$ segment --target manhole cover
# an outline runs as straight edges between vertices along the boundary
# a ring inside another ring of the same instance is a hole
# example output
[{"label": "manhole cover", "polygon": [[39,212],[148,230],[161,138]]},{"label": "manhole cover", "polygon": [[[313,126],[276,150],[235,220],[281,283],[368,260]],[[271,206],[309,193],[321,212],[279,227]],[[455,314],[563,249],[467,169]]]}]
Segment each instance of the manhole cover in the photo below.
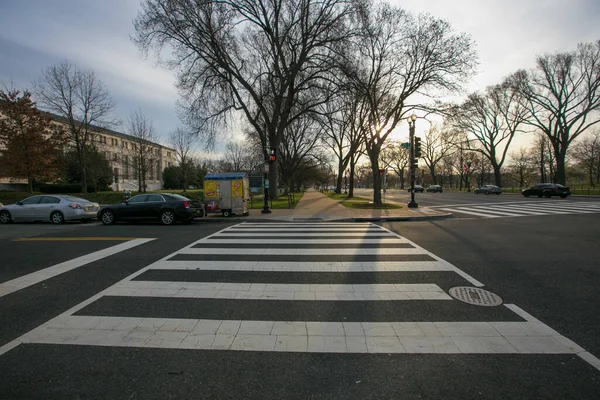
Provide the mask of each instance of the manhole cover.
[{"label": "manhole cover", "polygon": [[449,295],[458,300],[469,304],[481,306],[497,306],[502,304],[502,299],[497,295],[488,291],[479,288],[469,287],[454,287],[449,290]]}]

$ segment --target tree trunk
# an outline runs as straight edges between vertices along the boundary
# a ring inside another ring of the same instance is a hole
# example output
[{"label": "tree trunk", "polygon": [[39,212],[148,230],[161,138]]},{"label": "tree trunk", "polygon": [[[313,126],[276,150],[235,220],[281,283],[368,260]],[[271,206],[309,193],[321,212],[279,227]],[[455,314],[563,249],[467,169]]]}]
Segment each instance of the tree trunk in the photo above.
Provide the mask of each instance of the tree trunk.
[{"label": "tree trunk", "polygon": [[501,180],[501,170],[500,166],[495,163],[493,163],[493,168],[495,181],[495,185],[501,187],[502,187]]},{"label": "tree trunk", "polygon": [[33,194],[33,178],[29,177],[28,180],[28,190],[29,194]]},{"label": "tree trunk", "polygon": [[269,171],[268,175],[269,183],[269,200],[279,200],[278,191],[278,173],[277,162],[269,164]]},{"label": "tree trunk", "polygon": [[354,183],[354,171],[355,165],[351,161],[350,166],[350,172],[349,181],[350,179],[349,186],[348,197],[353,197]]},{"label": "tree trunk", "polygon": [[382,205],[381,184],[382,183],[381,176],[379,172],[378,156],[379,152],[369,151],[369,157],[371,162],[373,178],[373,202],[376,207]]},{"label": "tree trunk", "polygon": [[437,185],[438,183],[438,182],[435,170],[435,166],[433,165],[429,167],[429,169],[432,179],[432,184]]},{"label": "tree trunk", "polygon": [[564,146],[560,150],[560,152],[556,154],[556,178],[555,176],[556,182],[554,183],[558,183],[562,185],[566,185],[566,173],[565,164],[566,154],[566,149]]}]

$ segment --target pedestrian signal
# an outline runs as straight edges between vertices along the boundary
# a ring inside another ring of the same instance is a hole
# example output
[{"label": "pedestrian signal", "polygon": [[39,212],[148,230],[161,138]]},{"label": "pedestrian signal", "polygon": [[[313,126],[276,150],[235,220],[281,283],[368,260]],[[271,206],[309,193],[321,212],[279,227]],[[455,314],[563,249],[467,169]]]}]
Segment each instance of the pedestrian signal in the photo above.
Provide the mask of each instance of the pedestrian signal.
[{"label": "pedestrian signal", "polygon": [[271,149],[270,155],[269,157],[269,161],[271,162],[275,162],[276,160],[276,153],[275,149]]}]

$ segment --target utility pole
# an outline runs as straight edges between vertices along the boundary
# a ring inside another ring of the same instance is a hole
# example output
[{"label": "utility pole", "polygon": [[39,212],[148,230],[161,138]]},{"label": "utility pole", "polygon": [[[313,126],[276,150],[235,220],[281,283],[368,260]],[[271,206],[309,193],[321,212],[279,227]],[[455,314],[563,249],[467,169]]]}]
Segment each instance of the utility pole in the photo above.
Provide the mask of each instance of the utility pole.
[{"label": "utility pole", "polygon": [[418,208],[418,204],[415,200],[415,189],[414,191],[416,170],[418,164],[418,160],[415,156],[415,127],[416,115],[412,114],[408,119],[409,129],[410,156],[410,174],[411,196],[410,202],[408,204],[408,208]]}]

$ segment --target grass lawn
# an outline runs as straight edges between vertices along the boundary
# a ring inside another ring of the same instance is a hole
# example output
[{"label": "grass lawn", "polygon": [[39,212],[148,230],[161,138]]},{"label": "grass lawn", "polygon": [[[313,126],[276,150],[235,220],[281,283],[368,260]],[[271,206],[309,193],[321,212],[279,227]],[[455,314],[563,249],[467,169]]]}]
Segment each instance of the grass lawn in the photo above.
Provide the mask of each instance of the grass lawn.
[{"label": "grass lawn", "polygon": [[[300,192],[295,193],[291,193],[290,201],[287,195],[280,195],[279,200],[271,200],[269,197],[269,208],[274,209],[293,209],[302,197],[304,193]],[[251,209],[263,209],[264,205],[263,195],[252,195],[251,198]]]},{"label": "grass lawn", "polygon": [[392,203],[384,203],[380,206],[375,206],[370,199],[363,198],[359,197],[353,197],[349,198],[347,194],[338,193],[330,192],[325,192],[324,194],[333,199],[338,201],[343,205],[349,208],[364,209],[400,209],[404,207],[398,204]]}]

